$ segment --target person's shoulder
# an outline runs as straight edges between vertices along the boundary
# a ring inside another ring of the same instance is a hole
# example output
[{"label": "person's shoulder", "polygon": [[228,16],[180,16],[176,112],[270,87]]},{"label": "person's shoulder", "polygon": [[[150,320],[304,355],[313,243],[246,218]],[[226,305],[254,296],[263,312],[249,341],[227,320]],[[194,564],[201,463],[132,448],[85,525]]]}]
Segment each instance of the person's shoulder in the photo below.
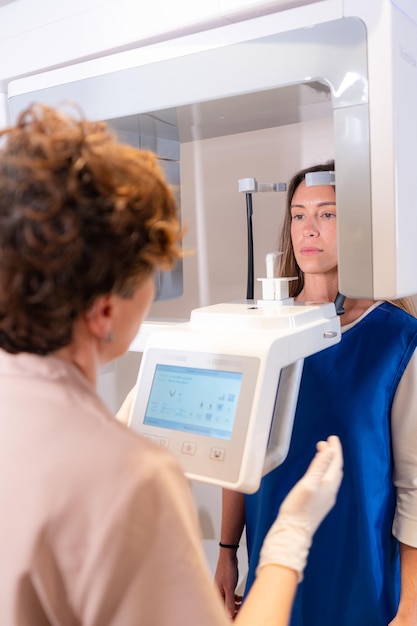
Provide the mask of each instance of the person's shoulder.
[{"label": "person's shoulder", "polygon": [[349,338],[356,341],[359,333],[366,333],[369,337],[383,337],[386,343],[390,339],[393,341],[399,340],[400,337],[408,343],[416,343],[417,329],[417,318],[397,305],[389,301],[380,301],[374,303],[369,307],[353,322],[342,327],[342,337],[344,345]]},{"label": "person's shoulder", "polygon": [[[101,473],[106,476],[117,475],[121,482],[125,479],[130,481],[142,482],[153,479],[156,483],[156,477],[180,475],[179,465],[171,453],[133,430],[116,418],[95,391],[81,381],[75,381],[72,408],[76,407],[81,418],[75,420],[73,437],[78,441],[82,438],[88,437],[94,440],[92,455],[97,466],[93,471],[97,476]],[[90,465],[89,459],[83,460]]]},{"label": "person's shoulder", "polygon": [[135,432],[125,425],[121,424],[114,417],[114,422],[111,426],[115,436],[111,438],[114,446],[118,448],[117,454],[132,475],[136,474],[142,481],[151,479],[156,482],[158,478],[171,476],[176,479],[180,476],[180,480],[185,479],[181,470],[178,462],[169,450],[159,446],[158,444]]},{"label": "person's shoulder", "polygon": [[374,309],[369,317],[369,324],[366,324],[366,331],[370,334],[374,333],[383,338],[385,344],[400,345],[407,346],[411,348],[417,347],[417,318],[408,312],[396,305],[390,302],[382,302],[379,306]]},{"label": "person's shoulder", "polygon": [[159,467],[170,467],[177,464],[177,462],[172,454],[166,449],[142,435],[137,433],[123,424],[117,423],[117,429],[121,438],[122,438],[128,452],[135,457],[139,456],[147,459],[147,461]]},{"label": "person's shoulder", "polygon": [[410,328],[417,328],[417,317],[416,317],[410,313],[394,303],[388,301],[384,301],[375,309],[375,313],[378,314],[383,315],[386,319],[394,322],[398,322],[403,325],[406,324],[410,326]]},{"label": "person's shoulder", "polygon": [[154,515],[172,520],[172,524],[187,510],[187,517],[192,517],[194,513],[190,486],[178,461],[170,451],[160,447],[155,443],[146,439],[142,436],[129,431],[125,440],[129,439],[129,444],[120,449],[115,467],[120,487],[125,493],[131,507],[142,520],[142,513],[144,505],[148,510],[148,516],[153,511]]}]

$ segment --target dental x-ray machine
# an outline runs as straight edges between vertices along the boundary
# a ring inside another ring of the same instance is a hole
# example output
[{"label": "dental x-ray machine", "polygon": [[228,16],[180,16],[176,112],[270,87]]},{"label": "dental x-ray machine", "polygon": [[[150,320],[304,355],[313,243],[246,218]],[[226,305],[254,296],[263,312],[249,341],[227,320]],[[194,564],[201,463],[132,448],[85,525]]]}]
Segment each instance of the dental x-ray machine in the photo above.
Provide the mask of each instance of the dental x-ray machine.
[{"label": "dental x-ray machine", "polygon": [[[251,102],[262,94],[265,99],[283,88],[299,85],[323,86],[331,95],[337,179],[339,290],[348,297],[389,299],[417,293],[417,248],[415,241],[417,222],[414,150],[417,143],[417,9],[414,0],[287,0],[283,2],[256,2],[269,15],[263,20],[261,10],[250,19],[238,3],[213,3],[209,32],[194,32],[160,47],[145,44],[109,60],[109,70],[102,58],[10,82],[9,99],[12,117],[35,99],[55,106],[70,99],[77,102],[87,116],[97,119],[134,119],[150,112],[159,119],[168,119],[171,133],[177,129],[180,143],[212,136],[214,120],[222,130],[225,120],[218,114],[225,105]],[[271,418],[285,405],[295,402],[300,371],[296,364],[306,356],[339,340],[339,324],[333,304],[297,306],[285,300],[267,305],[268,295],[258,304],[222,304],[193,311],[188,323],[150,334],[144,353],[131,425],[171,449],[179,458],[188,476],[248,491],[255,490],[262,473],[284,459],[291,425],[276,419],[270,433]],[[282,441],[273,453],[267,442]],[[290,395],[280,394],[288,382]],[[269,118],[264,129],[274,125]]]},{"label": "dental x-ray machine", "polygon": [[[226,303],[193,310],[189,323],[150,334],[144,350],[129,422],[132,428],[159,445],[170,449],[178,459],[189,478],[204,480],[229,488],[249,493],[257,491],[262,476],[282,463],[288,452],[293,425],[304,358],[340,341],[340,325],[334,303],[314,304],[296,303],[289,297],[289,283],[293,278],[275,278],[275,253],[266,257],[266,277],[262,279],[262,300],[253,301],[251,273],[253,266],[253,248],[248,245],[248,282],[247,301],[240,303]],[[239,180],[239,191],[245,191],[249,217],[252,211],[252,193],[259,191],[285,191],[286,184],[259,184],[253,178]],[[306,183],[312,185],[333,184],[334,172],[312,174]],[[248,241],[252,243],[252,234],[248,223]]]}]

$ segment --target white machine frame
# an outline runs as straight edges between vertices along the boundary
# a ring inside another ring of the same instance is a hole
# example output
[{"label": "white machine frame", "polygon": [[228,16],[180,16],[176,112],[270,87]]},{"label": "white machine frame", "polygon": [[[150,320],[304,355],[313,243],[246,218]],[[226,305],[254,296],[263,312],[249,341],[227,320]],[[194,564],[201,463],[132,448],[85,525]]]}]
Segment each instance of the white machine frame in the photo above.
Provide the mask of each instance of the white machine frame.
[{"label": "white machine frame", "polygon": [[[417,265],[414,150],[417,143],[417,4],[412,0],[280,0],[258,3],[269,16],[249,19],[239,2],[221,0],[207,17],[207,32],[195,32],[159,45],[146,44],[146,33],[137,49],[12,81],[9,85],[9,100],[12,117],[35,100],[56,106],[70,100],[77,102],[88,117],[108,120],[147,113],[176,114],[180,137],[183,132],[188,140],[198,139],[206,112],[210,116],[214,104],[296,85],[321,85],[330,91],[333,112],[338,220],[339,290],[346,296],[379,299],[389,299],[417,293]],[[183,441],[168,443],[190,477],[211,476],[210,482],[246,491],[255,490],[262,474],[285,456],[290,430],[280,437],[281,448],[272,452],[270,422],[277,401],[278,372],[291,372],[302,359],[340,339],[337,317],[317,304],[305,309],[303,322],[291,305],[282,307],[282,314],[268,315],[268,306],[263,313],[233,310],[230,324],[230,309],[212,309],[193,314],[189,327],[154,335],[146,346],[138,381],[138,395],[131,421],[133,427],[161,442],[167,434],[148,425],[143,431],[140,421],[146,411],[143,403],[149,395],[156,351],[168,362],[179,354],[191,367],[198,351],[197,366],[210,366],[202,358],[225,362],[258,359],[258,373],[247,374],[254,402],[250,412],[239,410],[229,449],[225,450],[226,465],[202,455],[203,465],[197,466],[198,455],[182,454]],[[221,474],[233,454],[241,454],[239,472],[232,463],[229,474]],[[203,449],[209,439],[196,441],[196,450]],[[312,323],[307,316],[314,311],[318,318]],[[276,321],[285,319],[285,333]],[[205,30],[202,24],[194,24],[194,31]],[[247,434],[243,445],[239,432]]]},{"label": "white machine frame", "polygon": [[[206,105],[222,99],[298,84],[323,83],[330,88],[334,117],[335,153],[337,169],[339,288],[346,296],[373,298],[393,298],[417,293],[417,248],[413,239],[417,228],[417,212],[413,210],[415,194],[414,147],[417,143],[415,112],[417,108],[417,5],[410,0],[323,0],[314,2],[277,2],[276,13],[265,20],[252,20],[215,29],[210,34],[201,33],[171,41],[169,46],[144,46],[125,54],[80,64],[13,81],[9,84],[9,101],[13,116],[35,99],[55,105],[71,99],[79,103],[86,115],[98,119],[108,119],[153,111],[184,110],[189,106],[192,115],[191,126],[201,117]],[[211,18],[214,25],[248,12],[243,9],[226,7],[223,3],[217,16],[215,7]],[[272,13],[274,9],[261,3],[260,13]]]}]

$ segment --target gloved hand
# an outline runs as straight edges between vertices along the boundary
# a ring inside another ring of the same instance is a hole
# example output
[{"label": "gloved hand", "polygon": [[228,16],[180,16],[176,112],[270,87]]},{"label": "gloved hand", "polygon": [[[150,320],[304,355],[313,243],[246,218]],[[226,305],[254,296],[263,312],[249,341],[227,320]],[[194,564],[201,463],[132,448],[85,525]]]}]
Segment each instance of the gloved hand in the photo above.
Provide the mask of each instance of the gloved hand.
[{"label": "gloved hand", "polygon": [[272,564],[284,566],[297,571],[301,582],[313,535],[321,522],[334,505],[343,474],[342,470],[343,464],[342,450],[339,438],[335,436],[330,436],[327,441],[322,441],[317,444],[317,453],[303,477],[293,488],[282,503],[276,520],[270,529],[264,541],[261,551],[258,569]]}]

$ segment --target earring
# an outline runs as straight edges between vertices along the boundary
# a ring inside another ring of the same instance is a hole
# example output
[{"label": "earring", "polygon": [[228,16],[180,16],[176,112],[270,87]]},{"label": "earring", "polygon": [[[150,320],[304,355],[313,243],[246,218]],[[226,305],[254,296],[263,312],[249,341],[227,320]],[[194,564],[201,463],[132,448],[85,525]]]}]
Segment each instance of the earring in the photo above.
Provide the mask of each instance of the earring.
[{"label": "earring", "polygon": [[105,336],[101,338],[101,342],[104,344],[108,344],[112,343],[114,339],[114,335],[112,331],[110,330]]}]

